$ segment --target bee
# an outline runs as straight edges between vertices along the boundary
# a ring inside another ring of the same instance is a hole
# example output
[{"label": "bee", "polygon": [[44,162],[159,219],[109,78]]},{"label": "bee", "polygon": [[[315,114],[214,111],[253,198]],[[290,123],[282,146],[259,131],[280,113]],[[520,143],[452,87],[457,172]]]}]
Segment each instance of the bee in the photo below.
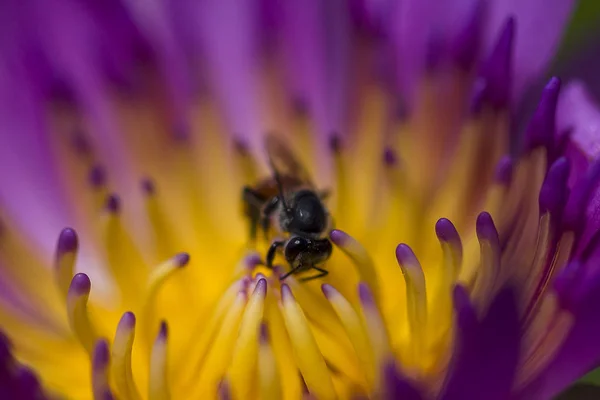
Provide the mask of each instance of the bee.
[{"label": "bee", "polygon": [[265,237],[269,239],[269,232],[274,229],[278,235],[287,238],[283,240],[273,240],[266,254],[265,266],[273,268],[273,262],[277,252],[282,252],[290,267],[289,271],[279,278],[284,281],[288,276],[302,273],[314,269],[316,274],[301,279],[301,281],[308,281],[326,276],[328,271],[318,266],[326,261],[332,254],[332,245],[327,236],[331,226],[331,217],[323,202],[327,196],[327,191],[318,191],[306,171],[290,149],[275,136],[267,136],[265,143],[268,160],[272,175],[253,186],[244,186],[242,195],[246,212],[250,222],[250,238],[255,240],[260,227]]}]

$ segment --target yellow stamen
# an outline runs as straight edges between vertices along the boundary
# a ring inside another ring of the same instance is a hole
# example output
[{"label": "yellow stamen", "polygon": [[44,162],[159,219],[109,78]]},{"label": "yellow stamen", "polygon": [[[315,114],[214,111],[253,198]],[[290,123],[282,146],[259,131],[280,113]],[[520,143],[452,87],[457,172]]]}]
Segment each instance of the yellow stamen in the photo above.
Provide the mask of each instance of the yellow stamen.
[{"label": "yellow stamen", "polygon": [[348,300],[347,300],[336,290],[332,286],[325,284],[322,288],[325,295],[332,305],[348,336],[358,357],[361,368],[364,373],[367,386],[371,392],[374,388],[374,372],[376,367],[373,358],[366,333],[364,329],[360,318]]},{"label": "yellow stamen", "polygon": [[95,330],[90,322],[87,305],[91,288],[91,283],[87,275],[78,272],[73,278],[68,291],[67,300],[67,313],[70,327],[75,334],[77,338],[88,353],[92,357],[97,336]]},{"label": "yellow stamen", "polygon": [[[369,341],[370,348],[372,349],[374,365],[383,365],[383,362],[390,356],[390,343],[389,338],[385,324],[375,302],[372,294],[366,284],[362,283],[359,286],[359,295],[361,306],[362,316]],[[374,381],[377,388],[381,383],[380,370],[376,368]]]},{"label": "yellow stamen", "polygon": [[134,314],[130,312],[125,312],[121,318],[116,331],[112,349],[112,357],[113,361],[112,374],[118,394],[125,400],[137,400],[142,399],[140,395],[133,379],[131,363],[131,356],[135,333],[135,326],[136,322]]},{"label": "yellow stamen", "polygon": [[149,400],[170,400],[170,394],[167,373],[167,350],[168,328],[166,322],[163,321],[160,326],[160,329],[153,346],[151,354],[150,365],[148,395]]},{"label": "yellow stamen", "polygon": [[279,378],[278,368],[273,350],[271,347],[269,337],[267,324],[263,323],[260,328],[258,356],[258,367],[259,397],[265,399],[279,399],[282,397],[281,393],[280,376]]},{"label": "yellow stamen", "polygon": [[227,376],[229,381],[235,398],[251,398],[253,393],[256,388],[253,386],[258,349],[258,330],[263,317],[264,306],[267,288],[267,283],[264,278],[260,278],[257,283],[247,305],[242,318],[238,337],[233,354],[233,358]]},{"label": "yellow stamen", "polygon": [[310,392],[320,399],[335,399],[336,396],[329,371],[326,365],[321,352],[319,349],[302,310],[296,301],[289,287],[284,284],[281,288],[281,308],[284,318],[286,327],[291,340],[294,352],[294,357],[299,369]]},{"label": "yellow stamen", "polygon": [[110,393],[109,376],[110,361],[109,346],[106,340],[99,340],[95,345],[92,361],[92,391],[95,400],[105,400]]},{"label": "yellow stamen", "polygon": [[67,299],[69,289],[74,272],[74,268],[76,259],[78,246],[76,232],[69,228],[67,228],[62,231],[58,241],[54,264],[55,278],[60,293],[64,299]]},{"label": "yellow stamen", "polygon": [[211,343],[209,351],[199,376],[197,378],[197,387],[200,392],[195,394],[199,398],[203,398],[214,395],[217,385],[224,375],[232,357],[235,340],[237,336],[242,315],[248,300],[246,292],[239,292],[235,300],[224,317],[223,322],[218,332]]},{"label": "yellow stamen", "polygon": [[360,243],[350,236],[343,232],[338,230],[331,231],[331,239],[353,262],[359,272],[360,280],[368,284],[377,300],[379,299],[379,286],[373,261],[367,251]]}]

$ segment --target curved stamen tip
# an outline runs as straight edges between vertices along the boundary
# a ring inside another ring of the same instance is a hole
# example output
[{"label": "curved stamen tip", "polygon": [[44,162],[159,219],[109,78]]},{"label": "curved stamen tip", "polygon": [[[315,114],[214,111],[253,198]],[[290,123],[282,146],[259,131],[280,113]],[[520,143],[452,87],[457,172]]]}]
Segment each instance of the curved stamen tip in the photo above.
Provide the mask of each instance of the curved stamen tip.
[{"label": "curved stamen tip", "polygon": [[437,222],[435,226],[436,235],[440,241],[449,242],[453,242],[460,241],[459,235],[455,227],[450,220],[444,218],[440,218]]},{"label": "curved stamen tip", "polygon": [[244,141],[238,138],[235,138],[233,142],[233,146],[236,152],[241,155],[244,156],[248,156],[249,154],[249,149],[248,144]]},{"label": "curved stamen tip", "polygon": [[362,304],[366,306],[370,306],[374,304],[374,299],[371,291],[369,287],[366,283],[361,282],[358,286],[358,290],[359,298]]},{"label": "curved stamen tip", "polygon": [[91,282],[88,276],[84,273],[77,273],[72,279],[69,289],[69,292],[79,295],[89,294],[91,287]]},{"label": "curved stamen tip", "polygon": [[335,291],[335,289],[329,284],[323,284],[321,287],[321,289],[326,298],[329,299],[334,295]]},{"label": "curved stamen tip", "polygon": [[418,261],[416,256],[410,246],[402,243],[397,246],[395,251],[397,260],[400,265],[418,265]]},{"label": "curved stamen tip", "polygon": [[253,270],[257,266],[262,264],[261,256],[257,253],[253,253],[246,256],[244,261],[246,266],[249,270]]},{"label": "curved stamen tip", "polygon": [[110,356],[109,345],[107,340],[103,339],[97,340],[94,348],[93,359],[93,368],[97,370],[101,370],[105,368],[109,364]]},{"label": "curved stamen tip", "polygon": [[468,292],[466,288],[460,284],[456,284],[453,289],[452,296],[454,306],[455,310],[461,310],[466,308],[471,307],[471,303]]},{"label": "curved stamen tip", "polygon": [[329,147],[331,151],[335,153],[339,152],[342,148],[342,142],[341,137],[336,132],[332,133],[329,139]]},{"label": "curved stamen tip", "polygon": [[259,339],[261,343],[267,343],[270,339],[268,327],[267,323],[263,321],[260,325],[259,335]]},{"label": "curved stamen tip", "polygon": [[561,213],[566,203],[568,191],[567,184],[570,171],[570,165],[568,161],[565,157],[561,157],[552,164],[548,172],[539,194],[539,203],[540,211],[544,212],[547,211],[551,213]]},{"label": "curved stamen tip", "polygon": [[77,251],[78,247],[78,238],[77,234],[74,229],[70,228],[64,228],[60,233],[57,245],[57,253],[62,254]]},{"label": "curved stamen tip", "polygon": [[107,197],[105,205],[106,210],[112,213],[116,213],[120,211],[121,203],[120,198],[115,194],[111,194]]},{"label": "curved stamen tip", "polygon": [[158,335],[158,339],[164,340],[167,338],[168,334],[168,324],[166,320],[162,320],[160,323],[160,326]]},{"label": "curved stamen tip", "polygon": [[189,263],[190,259],[190,255],[186,252],[182,252],[174,256],[174,260],[175,264],[179,267],[183,267],[187,265]]},{"label": "curved stamen tip", "polygon": [[512,179],[513,167],[513,162],[511,156],[503,156],[499,161],[496,167],[495,177],[496,181],[504,185],[508,185]]},{"label": "curved stamen tip", "polygon": [[150,196],[155,194],[156,192],[156,187],[154,181],[149,178],[144,178],[141,182],[141,187],[144,194]]},{"label": "curved stamen tip", "polygon": [[479,214],[476,223],[476,232],[479,240],[491,240],[498,241],[498,233],[494,224],[493,220],[491,216],[488,212],[483,212]]},{"label": "curved stamen tip", "polygon": [[383,158],[385,165],[389,166],[393,166],[397,165],[398,161],[398,157],[394,150],[388,147],[386,147],[383,154]]},{"label": "curved stamen tip", "polygon": [[253,293],[255,293],[260,296],[265,297],[267,292],[267,282],[266,278],[263,277],[259,279],[258,280]]},{"label": "curved stamen tip", "polygon": [[118,325],[121,326],[129,328],[133,328],[135,326],[136,322],[136,318],[134,313],[130,311],[126,311],[122,316],[120,320]]},{"label": "curved stamen tip", "polygon": [[526,148],[530,150],[539,146],[543,146],[551,149],[555,139],[555,122],[558,99],[561,85],[561,80],[556,77],[552,77],[546,85],[543,91],[537,108],[527,128],[526,134],[527,142]]},{"label": "curved stamen tip", "polygon": [[484,101],[496,108],[503,108],[507,106],[510,100],[511,76],[512,59],[515,25],[515,19],[511,16],[506,21],[502,29],[494,47],[485,64],[482,74],[485,80],[485,86],[480,96],[480,101]]},{"label": "curved stamen tip", "polygon": [[351,238],[349,235],[344,232],[340,230],[335,229],[330,232],[330,238],[334,243],[335,244],[342,247],[347,244],[347,243]]},{"label": "curved stamen tip", "polygon": [[106,172],[105,170],[102,166],[98,165],[94,165],[90,170],[88,177],[90,184],[94,187],[101,187],[105,185],[106,183]]},{"label": "curved stamen tip", "polygon": [[229,385],[226,379],[222,379],[219,384],[218,387],[218,396],[219,400],[230,400],[231,398],[231,394]]},{"label": "curved stamen tip", "polygon": [[281,297],[282,301],[286,302],[289,301],[294,301],[295,299],[292,292],[290,288],[287,284],[282,284],[281,287]]}]

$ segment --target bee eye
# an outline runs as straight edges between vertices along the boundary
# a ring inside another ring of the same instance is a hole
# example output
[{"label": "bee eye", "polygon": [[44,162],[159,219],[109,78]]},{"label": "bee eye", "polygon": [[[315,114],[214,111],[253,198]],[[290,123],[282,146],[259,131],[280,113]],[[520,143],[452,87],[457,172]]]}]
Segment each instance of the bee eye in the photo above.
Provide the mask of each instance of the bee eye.
[{"label": "bee eye", "polygon": [[294,237],[289,240],[285,248],[284,254],[287,261],[289,262],[293,261],[296,257],[307,249],[310,245],[310,240],[302,237]]}]

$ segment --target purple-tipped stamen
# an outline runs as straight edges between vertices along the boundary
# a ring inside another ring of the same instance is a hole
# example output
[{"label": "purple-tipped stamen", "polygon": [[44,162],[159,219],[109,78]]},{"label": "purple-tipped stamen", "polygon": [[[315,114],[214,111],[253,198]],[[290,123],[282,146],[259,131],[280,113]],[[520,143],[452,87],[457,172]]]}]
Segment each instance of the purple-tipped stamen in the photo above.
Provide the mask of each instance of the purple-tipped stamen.
[{"label": "purple-tipped stamen", "polygon": [[514,166],[512,158],[509,156],[503,156],[499,161],[496,166],[495,177],[495,181],[503,185],[508,186],[512,180],[513,170],[513,166]]},{"label": "purple-tipped stamen", "polygon": [[540,212],[548,212],[554,216],[560,216],[564,209],[568,196],[568,189],[567,185],[570,171],[570,165],[567,159],[563,157],[561,157],[552,164],[547,174],[539,194],[539,202]]},{"label": "purple-tipped stamen", "polygon": [[57,247],[57,253],[59,256],[63,254],[68,253],[76,252],[78,248],[78,237],[74,229],[70,228],[64,228],[61,232],[58,239]]},{"label": "purple-tipped stamen", "polygon": [[321,289],[324,295],[327,299],[330,299],[333,294],[334,294],[335,290],[331,285],[327,284],[323,284],[321,287]]},{"label": "purple-tipped stamen", "polygon": [[113,194],[110,194],[107,198],[106,200],[105,207],[107,211],[113,213],[117,213],[120,211],[121,203],[120,199],[117,195]]},{"label": "purple-tipped stamen", "polygon": [[396,153],[392,148],[386,147],[384,150],[383,156],[384,164],[389,167],[396,166],[398,163],[398,157]]},{"label": "purple-tipped stamen", "polygon": [[156,188],[154,182],[150,178],[146,178],[141,181],[141,186],[142,190],[145,195],[150,196],[154,195],[156,192]]},{"label": "purple-tipped stamen", "polygon": [[77,273],[72,279],[69,289],[69,292],[78,295],[83,295],[88,294],[91,290],[91,282],[88,276],[84,273]]},{"label": "purple-tipped stamen", "polygon": [[496,228],[492,218],[490,214],[486,212],[479,213],[476,223],[476,230],[477,236],[480,241],[488,241],[494,244],[499,246],[499,236]]},{"label": "purple-tipped stamen", "polygon": [[160,340],[166,340],[166,339],[168,335],[168,323],[164,320],[163,319],[160,323],[159,331],[158,336],[157,338]]},{"label": "purple-tipped stamen", "polygon": [[548,149],[550,156],[554,149],[556,112],[559,93],[560,92],[561,82],[559,78],[553,77],[547,84],[544,89],[536,110],[528,125],[525,135],[525,149],[529,151],[539,146],[542,146]]},{"label": "purple-tipped stamen", "polygon": [[282,301],[294,301],[295,299],[290,288],[287,284],[282,284],[281,287],[281,297]]},{"label": "purple-tipped stamen", "polygon": [[188,264],[190,260],[190,256],[188,253],[182,252],[174,256],[174,260],[175,264],[179,267],[183,267],[187,265]]},{"label": "purple-tipped stamen", "polygon": [[89,173],[89,181],[92,186],[97,188],[100,187],[104,186],[106,183],[106,173],[105,169],[101,166],[100,165],[96,165],[91,168],[91,169]]},{"label": "purple-tipped stamen", "polygon": [[130,311],[126,311],[122,316],[120,320],[118,325],[124,327],[129,328],[129,329],[134,327],[136,323],[136,318],[134,313]]},{"label": "purple-tipped stamen", "polygon": [[418,260],[411,247],[401,242],[396,248],[395,252],[397,260],[400,265],[411,266],[419,265]]},{"label": "purple-tipped stamen", "polygon": [[372,293],[368,285],[364,283],[360,282],[358,286],[358,290],[359,298],[362,304],[367,307],[371,307],[375,305],[375,301]]},{"label": "purple-tipped stamen", "polygon": [[260,325],[259,330],[259,341],[262,343],[268,343],[270,339],[269,331],[267,323],[263,321]]},{"label": "purple-tipped stamen", "polygon": [[475,3],[465,24],[456,37],[451,49],[455,63],[458,67],[467,71],[471,70],[475,64],[479,53],[481,43],[483,19],[486,6],[485,1],[480,0]]},{"label": "purple-tipped stamen", "polygon": [[472,107],[473,111],[477,112],[483,104],[487,104],[496,109],[505,109],[510,101],[512,78],[511,74],[515,25],[515,21],[512,17],[507,20],[489,57],[484,64],[481,74],[483,82],[475,96],[474,102]]},{"label": "purple-tipped stamen", "polygon": [[94,349],[92,360],[92,366],[93,370],[99,371],[104,369],[109,363],[110,359],[110,355],[109,344],[105,339],[101,339],[96,342]]}]

